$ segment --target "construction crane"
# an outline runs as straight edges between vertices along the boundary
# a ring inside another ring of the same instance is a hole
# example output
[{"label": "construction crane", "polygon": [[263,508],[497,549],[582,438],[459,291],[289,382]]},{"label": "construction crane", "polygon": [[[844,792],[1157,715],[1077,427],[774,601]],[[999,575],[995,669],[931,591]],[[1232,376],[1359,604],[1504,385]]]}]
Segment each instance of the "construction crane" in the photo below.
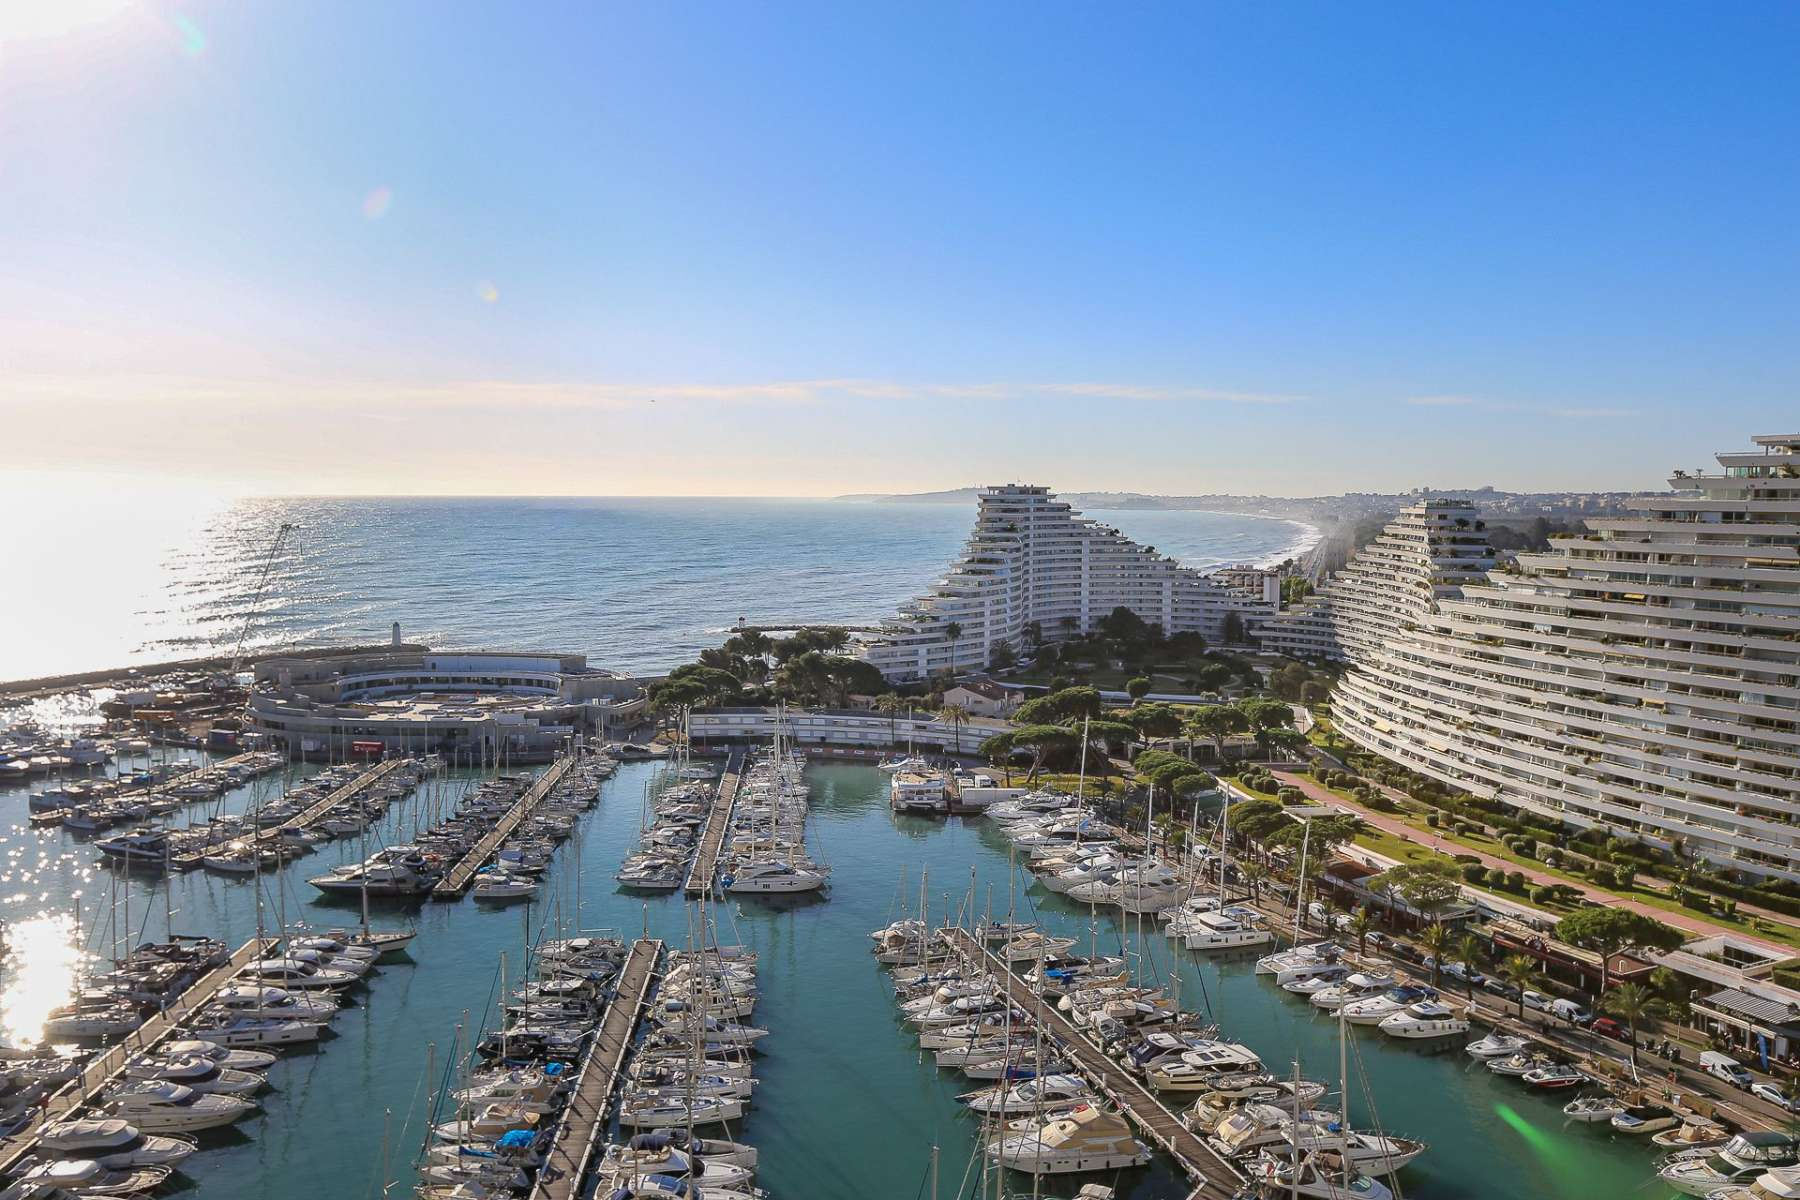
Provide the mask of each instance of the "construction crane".
[{"label": "construction crane", "polygon": [[244,647],[277,555],[284,541],[298,526],[291,522],[282,522],[264,560],[253,597],[238,638],[234,652],[231,675],[234,679],[242,669]]}]

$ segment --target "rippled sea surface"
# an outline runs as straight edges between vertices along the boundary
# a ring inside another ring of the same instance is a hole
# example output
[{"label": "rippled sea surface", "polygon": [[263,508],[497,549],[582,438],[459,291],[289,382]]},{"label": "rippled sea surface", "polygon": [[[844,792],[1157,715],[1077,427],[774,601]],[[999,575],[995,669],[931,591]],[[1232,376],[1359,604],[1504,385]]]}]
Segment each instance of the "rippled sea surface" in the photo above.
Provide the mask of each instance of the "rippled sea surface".
[{"label": "rippled sea surface", "polygon": [[[209,504],[172,496],[111,495],[92,492],[13,498],[14,516],[34,515],[51,536],[15,540],[13,582],[0,596],[0,680],[230,652],[242,636],[247,647],[385,640],[397,620],[407,639],[441,647],[497,647],[585,652],[595,664],[633,672],[667,669],[715,643],[733,621],[876,623],[942,573],[970,532],[973,504],[878,504],[766,499],[255,499]],[[1199,512],[1132,510],[1090,514],[1197,567],[1278,559],[1311,542],[1311,529],[1291,522]],[[270,550],[283,523],[295,526],[271,562]]]}]

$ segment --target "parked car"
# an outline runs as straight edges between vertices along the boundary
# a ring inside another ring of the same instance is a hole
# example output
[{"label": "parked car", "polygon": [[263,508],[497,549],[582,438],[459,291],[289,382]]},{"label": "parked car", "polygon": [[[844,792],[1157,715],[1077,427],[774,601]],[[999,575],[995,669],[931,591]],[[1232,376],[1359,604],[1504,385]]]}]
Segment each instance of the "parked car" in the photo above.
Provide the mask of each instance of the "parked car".
[{"label": "parked car", "polygon": [[1523,1006],[1527,1009],[1545,1013],[1551,1012],[1553,998],[1544,993],[1527,989],[1522,994]]},{"label": "parked car", "polygon": [[1628,1028],[1622,1023],[1611,1017],[1599,1017],[1593,1021],[1589,1027],[1590,1031],[1603,1036],[1624,1042],[1628,1042],[1632,1039]]},{"label": "parked car", "polygon": [[1594,1019],[1594,1015],[1576,1001],[1564,998],[1559,998],[1551,1001],[1548,1010],[1554,1016],[1578,1026],[1589,1025]]},{"label": "parked car", "polygon": [[1795,1109],[1796,1099],[1784,1092],[1777,1084],[1758,1082],[1751,1084],[1749,1091],[1755,1096],[1784,1109],[1791,1111]]},{"label": "parked car", "polygon": [[1749,1071],[1730,1055],[1714,1051],[1706,1051],[1699,1056],[1699,1066],[1706,1073],[1741,1088],[1750,1089],[1756,1081]]},{"label": "parked car", "polygon": [[1511,1000],[1516,999],[1519,994],[1519,987],[1498,977],[1485,977],[1480,985],[1485,990],[1495,995]]}]

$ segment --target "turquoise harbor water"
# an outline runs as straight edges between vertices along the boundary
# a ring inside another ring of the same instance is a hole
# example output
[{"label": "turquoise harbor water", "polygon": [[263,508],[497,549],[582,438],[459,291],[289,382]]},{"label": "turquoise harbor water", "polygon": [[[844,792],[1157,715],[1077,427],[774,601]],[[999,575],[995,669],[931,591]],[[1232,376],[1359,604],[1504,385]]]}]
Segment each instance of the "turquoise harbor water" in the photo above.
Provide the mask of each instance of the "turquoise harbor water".
[{"label": "turquoise harbor water", "polygon": [[[395,620],[409,638],[440,647],[498,647],[586,652],[595,664],[628,671],[662,670],[690,659],[737,620],[876,623],[939,576],[970,532],[974,505],[849,503],[796,500],[625,499],[253,499],[212,505],[174,494],[137,498],[82,492],[30,496],[30,513],[53,515],[58,537],[24,545],[21,578],[55,579],[55,585],[13,588],[0,603],[0,681],[231,651],[252,615],[248,646],[385,641]],[[1310,543],[1311,530],[1286,521],[1199,512],[1134,510],[1090,514],[1197,567],[1282,558]],[[258,600],[260,571],[283,522],[295,524]]]},{"label": "turquoise harbor water", "polygon": [[[835,868],[829,899],[720,906],[720,937],[748,942],[761,952],[763,997],[754,1020],[772,1031],[758,1066],[762,1084],[742,1134],[763,1151],[763,1182],[776,1200],[921,1196],[932,1144],[942,1147],[942,1196],[957,1195],[977,1130],[954,1101],[969,1083],[932,1067],[897,1021],[887,975],[871,959],[867,934],[916,902],[921,868],[927,870],[934,913],[963,903],[973,885],[980,906],[1006,907],[1010,868],[1006,844],[979,820],[896,818],[886,806],[885,777],[867,766],[814,765],[814,845]],[[406,1195],[423,1129],[429,1041],[440,1069],[461,1021],[478,1028],[492,1009],[502,954],[515,974],[524,945],[546,924],[687,938],[687,911],[676,897],[641,899],[614,893],[611,872],[635,839],[650,766],[623,767],[553,863],[544,892],[529,906],[491,910],[468,900],[387,910],[377,921],[418,923],[409,961],[383,967],[314,1051],[287,1055],[273,1068],[260,1113],[219,1137],[188,1163],[184,1195],[277,1200],[378,1196],[385,1144],[395,1196]],[[1431,1200],[1603,1200],[1666,1195],[1652,1183],[1649,1148],[1564,1124],[1557,1103],[1472,1066],[1457,1046],[1435,1055],[1370,1034],[1357,1043],[1384,1129],[1430,1141],[1432,1150],[1403,1174],[1404,1195]],[[1313,1078],[1336,1077],[1335,1024],[1253,974],[1251,958],[1181,964],[1183,998],[1209,1004],[1226,1029],[1276,1065],[1298,1060]],[[69,910],[76,889],[94,942],[109,941],[108,911],[123,919],[124,902],[89,846],[60,829],[26,829],[24,791],[0,793],[8,921]],[[173,879],[174,928],[243,940],[256,928],[253,887],[245,881],[195,873]],[[356,905],[321,903],[304,878],[358,852],[354,838],[290,865],[264,891],[268,907],[319,924],[356,921]],[[1019,891],[1018,907],[1105,949],[1121,945],[1120,924],[1034,890]],[[393,806],[387,836],[399,837],[465,786],[455,779]],[[133,929],[160,936],[166,904],[161,886],[128,881]],[[1121,1195],[1141,1200],[1186,1194],[1165,1163],[1122,1177]],[[1167,972],[1175,961],[1168,942],[1154,934],[1142,943],[1150,968]],[[28,999],[8,968],[5,1014],[10,1020]],[[228,799],[228,809],[252,804],[255,789],[283,786],[274,775]]]}]

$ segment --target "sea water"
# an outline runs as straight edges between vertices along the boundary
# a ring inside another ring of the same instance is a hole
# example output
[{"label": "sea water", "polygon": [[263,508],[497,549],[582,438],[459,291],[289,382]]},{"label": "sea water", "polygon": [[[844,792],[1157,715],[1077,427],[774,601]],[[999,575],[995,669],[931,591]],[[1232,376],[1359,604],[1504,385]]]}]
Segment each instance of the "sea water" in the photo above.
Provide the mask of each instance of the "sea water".
[{"label": "sea water", "polygon": [[[905,818],[889,811],[885,775],[867,766],[819,763],[807,769],[814,795],[811,847],[834,868],[828,897],[731,900],[716,907],[717,936],[758,950],[762,996],[752,1022],[766,1028],[756,1101],[738,1134],[762,1150],[762,1183],[776,1200],[922,1197],[933,1146],[939,1147],[941,1196],[965,1195],[979,1128],[955,1098],[978,1085],[935,1067],[897,1017],[889,974],[874,963],[868,933],[918,906],[922,875],[932,917],[968,908],[1038,920],[1104,952],[1127,948],[1150,974],[1181,970],[1183,1004],[1209,1010],[1229,1036],[1247,1042],[1273,1067],[1336,1083],[1337,1024],[1253,973],[1253,956],[1205,960],[1175,953],[1168,940],[1032,887],[996,830],[981,818]],[[418,926],[406,959],[379,967],[315,1048],[283,1055],[253,1117],[205,1141],[183,1172],[196,1195],[267,1200],[351,1197],[406,1196],[425,1131],[427,1097],[450,1055],[493,1024],[496,1002],[522,969],[525,947],[547,930],[607,930],[687,944],[692,908],[677,897],[617,893],[611,875],[636,840],[653,766],[625,765],[556,856],[533,903],[496,908],[473,901],[377,905],[375,924]],[[1668,1195],[1653,1181],[1651,1147],[1562,1120],[1561,1101],[1489,1073],[1463,1055],[1460,1038],[1434,1051],[1356,1030],[1352,1087],[1356,1124],[1428,1141],[1430,1152],[1403,1173],[1404,1195],[1429,1200],[1602,1200]],[[304,880],[363,852],[359,838],[338,840],[261,883],[197,872],[164,883],[100,870],[91,843],[59,828],[27,828],[23,788],[0,793],[8,924],[35,933],[0,975],[0,1015],[29,1022],[66,971],[58,937],[79,905],[83,940],[97,950],[162,935],[165,926],[242,943],[263,922],[356,923],[356,898],[326,900]],[[450,805],[471,781],[466,774],[432,784],[395,805],[371,839],[393,842]],[[1188,1189],[1164,1159],[1111,1180],[1129,1200],[1184,1196]],[[241,812],[290,782],[276,774],[231,794],[224,807]],[[1050,1180],[1045,1194],[1066,1196],[1075,1189]]]},{"label": "sea water", "polygon": [[[259,499],[209,503],[184,495],[136,497],[79,492],[14,498],[10,516],[43,534],[15,541],[9,586],[0,598],[0,681],[106,668],[273,646],[386,642],[396,621],[407,639],[440,648],[508,648],[586,653],[593,665],[631,672],[665,671],[721,640],[736,621],[874,624],[940,576],[971,530],[974,504],[715,499]],[[1191,511],[1129,510],[1089,514],[1195,567],[1278,560],[1311,545],[1313,530],[1289,521]]]}]

